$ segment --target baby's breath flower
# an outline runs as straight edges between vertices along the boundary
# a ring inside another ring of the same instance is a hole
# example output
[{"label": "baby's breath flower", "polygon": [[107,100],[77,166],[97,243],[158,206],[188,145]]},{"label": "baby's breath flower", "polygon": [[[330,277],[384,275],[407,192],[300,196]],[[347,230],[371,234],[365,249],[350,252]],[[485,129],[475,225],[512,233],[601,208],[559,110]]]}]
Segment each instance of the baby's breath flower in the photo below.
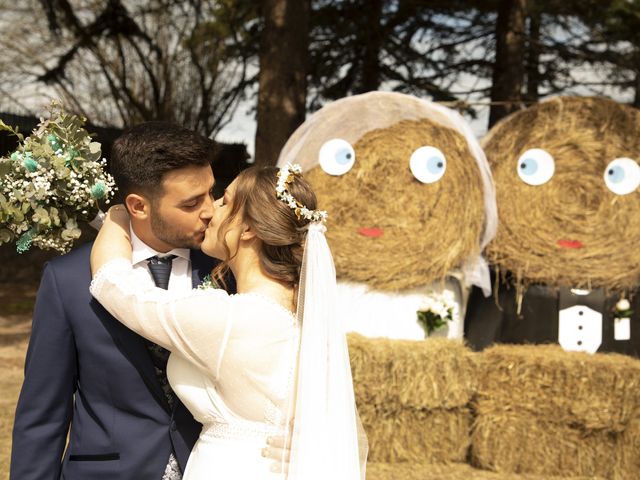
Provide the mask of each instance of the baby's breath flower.
[{"label": "baby's breath flower", "polygon": [[101,158],[100,145],[93,141],[83,127],[85,119],[65,112],[58,104],[52,104],[50,119],[41,121],[37,130],[25,139],[18,132],[5,125],[0,125],[0,130],[7,130],[16,135],[20,142],[18,148],[7,158],[0,158],[0,163],[12,162],[11,168],[0,178],[0,199],[2,203],[2,212],[0,216],[0,244],[16,241],[16,248],[21,253],[28,250],[32,245],[42,249],[54,249],[65,253],[81,233],[77,222],[91,220],[99,210],[97,199],[109,203],[115,189],[113,178],[105,172],[106,160]]}]

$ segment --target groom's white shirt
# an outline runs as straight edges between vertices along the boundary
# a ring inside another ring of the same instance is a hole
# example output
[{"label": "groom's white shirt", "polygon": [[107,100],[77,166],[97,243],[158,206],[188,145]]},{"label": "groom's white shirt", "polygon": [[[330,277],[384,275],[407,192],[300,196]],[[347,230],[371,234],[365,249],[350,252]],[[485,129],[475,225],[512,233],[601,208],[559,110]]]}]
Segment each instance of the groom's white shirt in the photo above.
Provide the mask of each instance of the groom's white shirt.
[{"label": "groom's white shirt", "polygon": [[147,262],[150,257],[157,255],[161,257],[172,254],[177,256],[172,263],[172,267],[170,276],[168,289],[172,291],[184,290],[192,290],[192,271],[190,257],[190,250],[183,248],[177,248],[165,253],[158,252],[144,243],[130,228],[130,235],[132,246],[132,263],[134,270],[143,270],[147,272],[146,278],[151,282],[153,281]]}]

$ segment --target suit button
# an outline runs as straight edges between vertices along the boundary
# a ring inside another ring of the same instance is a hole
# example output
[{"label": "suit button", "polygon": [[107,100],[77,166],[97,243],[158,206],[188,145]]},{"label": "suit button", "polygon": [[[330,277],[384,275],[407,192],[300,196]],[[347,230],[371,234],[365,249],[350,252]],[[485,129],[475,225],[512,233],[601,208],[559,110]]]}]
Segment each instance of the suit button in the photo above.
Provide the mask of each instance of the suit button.
[{"label": "suit button", "polygon": [[175,421],[172,421],[170,426],[170,430],[173,432],[175,432],[177,430],[177,426]]}]

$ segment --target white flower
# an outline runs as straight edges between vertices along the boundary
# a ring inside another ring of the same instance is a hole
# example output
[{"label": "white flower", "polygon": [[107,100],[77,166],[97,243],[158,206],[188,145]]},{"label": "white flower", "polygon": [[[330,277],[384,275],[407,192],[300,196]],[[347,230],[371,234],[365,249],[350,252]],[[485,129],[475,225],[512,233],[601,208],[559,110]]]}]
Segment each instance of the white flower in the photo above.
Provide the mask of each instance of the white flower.
[{"label": "white flower", "polygon": [[616,306],[616,310],[621,311],[625,311],[630,309],[630,303],[627,299],[623,298],[617,302]]}]

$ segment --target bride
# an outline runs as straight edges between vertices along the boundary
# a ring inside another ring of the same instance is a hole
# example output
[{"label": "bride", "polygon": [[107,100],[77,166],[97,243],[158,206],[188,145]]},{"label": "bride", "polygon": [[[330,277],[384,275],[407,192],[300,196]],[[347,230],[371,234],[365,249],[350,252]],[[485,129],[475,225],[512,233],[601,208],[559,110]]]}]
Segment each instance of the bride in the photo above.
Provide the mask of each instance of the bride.
[{"label": "bride", "polygon": [[[94,245],[91,257],[93,280],[90,293],[113,315],[131,329],[171,351],[166,373],[173,389],[203,427],[184,473],[184,480],[218,479],[365,480],[366,440],[357,416],[345,334],[334,313],[335,275],[332,258],[324,236],[326,213],[316,209],[316,196],[302,176],[299,167],[289,165],[281,169],[253,167],[242,172],[215,203],[215,210],[201,247],[204,253],[224,260],[213,273],[214,279],[223,279],[225,271],[230,268],[236,278],[238,294],[232,295],[215,288],[179,293],[142,285],[130,263],[129,218],[124,206],[112,207]],[[272,473],[271,462],[260,455],[267,438],[277,435],[290,440],[288,474],[284,457],[280,470]]]}]

